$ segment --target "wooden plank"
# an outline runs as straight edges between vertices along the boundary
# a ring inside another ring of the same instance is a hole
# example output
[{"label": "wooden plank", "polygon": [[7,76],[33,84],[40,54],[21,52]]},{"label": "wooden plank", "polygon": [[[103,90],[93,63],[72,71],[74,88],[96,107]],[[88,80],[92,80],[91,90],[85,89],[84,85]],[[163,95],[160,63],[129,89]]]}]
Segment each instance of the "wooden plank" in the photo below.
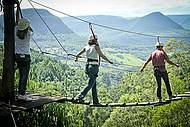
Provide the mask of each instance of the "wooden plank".
[{"label": "wooden plank", "polygon": [[90,107],[127,107],[142,106],[151,106],[152,105],[153,106],[158,105],[156,106],[161,105],[162,105],[170,103],[171,102],[167,102],[166,101],[162,102],[147,102],[133,103],[112,103],[104,104],[94,105],[90,105]]},{"label": "wooden plank", "polygon": [[88,101],[81,102],[73,100],[72,103],[75,104],[81,104],[86,105],[90,105],[90,102]]},{"label": "wooden plank", "polygon": [[158,102],[153,105],[154,107],[164,105],[171,103],[171,101],[161,101],[163,102]]},{"label": "wooden plank", "polygon": [[126,103],[109,103],[108,106],[113,107],[120,107],[126,105]]},{"label": "wooden plank", "polygon": [[166,101],[177,101],[182,100],[182,97],[177,97],[170,99],[166,99]]},{"label": "wooden plank", "polygon": [[137,103],[102,103],[100,104],[91,104],[90,107],[125,107],[136,106],[139,104]]},{"label": "wooden plank", "polygon": [[190,94],[190,92],[185,92],[185,94]]},{"label": "wooden plank", "polygon": [[158,102],[139,102],[137,106],[144,106],[153,105]]},{"label": "wooden plank", "polygon": [[190,94],[177,94],[176,97],[190,97]]},{"label": "wooden plank", "polygon": [[168,101],[165,101],[161,102],[146,102],[132,103],[110,103],[106,104],[94,105],[89,105],[92,107],[127,107],[142,106],[158,106],[167,104],[171,103]]},{"label": "wooden plank", "polygon": [[104,103],[100,104],[90,104],[90,107],[108,107],[108,104],[107,103]]}]

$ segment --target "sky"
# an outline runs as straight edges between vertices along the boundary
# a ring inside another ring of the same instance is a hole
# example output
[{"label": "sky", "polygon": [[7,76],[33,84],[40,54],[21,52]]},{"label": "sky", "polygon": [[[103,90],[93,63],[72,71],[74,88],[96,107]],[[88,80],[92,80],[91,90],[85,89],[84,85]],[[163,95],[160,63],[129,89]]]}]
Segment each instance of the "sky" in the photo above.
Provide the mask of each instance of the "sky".
[{"label": "sky", "polygon": [[[112,15],[126,17],[136,17],[143,16],[152,12],[158,12],[158,11],[166,15],[183,14],[190,14],[190,0],[33,0],[35,1],[55,9],[60,11],[74,16],[85,15]],[[21,6],[22,10],[24,8],[31,8],[31,6],[28,1],[29,0],[22,0]],[[58,16],[62,17],[65,15],[58,13],[54,11],[48,10],[52,13]],[[34,3],[32,4],[36,7],[34,8],[45,8]]]}]

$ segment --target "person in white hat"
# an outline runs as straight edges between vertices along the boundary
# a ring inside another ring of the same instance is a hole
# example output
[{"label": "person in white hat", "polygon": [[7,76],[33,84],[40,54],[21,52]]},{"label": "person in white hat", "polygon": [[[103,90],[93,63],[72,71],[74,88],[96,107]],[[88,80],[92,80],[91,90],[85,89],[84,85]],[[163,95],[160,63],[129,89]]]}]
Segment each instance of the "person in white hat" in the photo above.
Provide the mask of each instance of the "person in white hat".
[{"label": "person in white hat", "polygon": [[173,96],[172,97],[172,93],[170,85],[167,71],[165,65],[165,60],[168,63],[176,66],[179,67],[179,65],[174,63],[170,60],[168,56],[163,49],[163,45],[164,46],[162,42],[158,42],[155,44],[156,50],[153,52],[152,52],[144,64],[140,71],[143,72],[144,69],[149,62],[152,61],[152,62],[154,69],[154,75],[156,79],[157,83],[157,97],[159,102],[162,102],[161,91],[161,77],[164,80],[166,87],[169,98],[171,100]]},{"label": "person in white hat", "polygon": [[30,54],[30,41],[33,31],[31,27],[30,26],[30,22],[29,20],[24,18],[20,18],[20,7],[18,3],[17,7],[16,16],[15,37],[15,62],[16,60],[17,67],[19,70],[19,79],[18,94],[18,99],[28,101],[32,101],[30,100],[32,99],[27,96],[26,95],[26,87],[29,73],[30,67],[30,61],[31,63]]},{"label": "person in white hat", "polygon": [[89,78],[89,80],[88,84],[80,93],[75,99],[80,102],[81,101],[83,101],[83,99],[91,88],[92,88],[92,92],[93,102],[94,105],[99,104],[99,101],[97,96],[96,83],[96,79],[98,75],[99,69],[99,56],[103,58],[103,59],[107,61],[111,64],[113,64],[102,52],[97,41],[97,35],[95,35],[95,39],[93,35],[89,36],[88,45],[83,48],[76,56],[75,62],[76,61],[77,63],[79,56],[85,52],[86,52],[87,61],[85,71]]}]

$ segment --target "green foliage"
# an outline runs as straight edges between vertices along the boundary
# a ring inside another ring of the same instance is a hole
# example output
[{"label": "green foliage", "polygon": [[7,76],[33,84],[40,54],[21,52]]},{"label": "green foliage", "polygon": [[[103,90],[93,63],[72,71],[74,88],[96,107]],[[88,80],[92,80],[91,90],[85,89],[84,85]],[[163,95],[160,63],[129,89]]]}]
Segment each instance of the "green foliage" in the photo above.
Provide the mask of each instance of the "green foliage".
[{"label": "green foliage", "polygon": [[65,77],[64,76],[65,71],[68,67],[68,66],[64,64],[59,62],[59,61],[49,58],[44,59],[40,58],[34,57],[34,54],[32,60],[33,60],[30,71],[31,72],[30,74],[30,78],[37,81],[43,81],[41,82],[50,81],[63,81]]},{"label": "green foliage", "polygon": [[190,90],[190,65],[189,67],[190,59],[190,44],[183,41],[178,41],[174,39],[170,39],[167,45],[168,48],[166,49],[171,52],[171,59],[177,63],[179,63],[180,67],[179,69],[172,69],[170,70],[174,72],[179,79],[180,80],[183,82],[183,86],[184,86],[186,90]]},{"label": "green foliage", "polygon": [[70,127],[79,126],[79,127],[83,126],[83,116],[84,108],[74,105],[67,104],[69,105],[52,103],[52,104],[47,105],[38,109],[33,109],[28,112],[22,112],[17,115],[16,120],[18,126],[27,127],[39,126],[40,127]]},{"label": "green foliage", "polygon": [[62,87],[63,83],[61,82],[49,82],[51,81],[45,82],[38,82],[31,80],[29,82],[28,89],[30,93],[38,93],[43,95],[54,96],[61,96],[62,94]]},{"label": "green foliage", "polygon": [[135,107],[136,108],[118,108],[114,109],[109,119],[107,119],[105,123],[104,122],[103,127],[125,127],[123,126],[132,127],[139,127],[144,125],[145,126],[150,126],[152,122],[151,119],[152,118],[151,115],[152,115],[150,111],[152,109],[150,108],[141,108],[143,107],[139,108]]},{"label": "green foliage", "polygon": [[154,109],[153,112],[153,127],[163,127],[167,126],[176,127],[188,127],[190,124],[190,99],[183,99],[183,100],[178,102],[172,103],[168,105],[164,106],[160,106],[160,107]]},{"label": "green foliage", "polygon": [[[166,127],[164,126],[184,127],[189,126],[190,116],[190,99],[184,99],[178,102],[173,102],[170,104],[157,107],[145,107],[123,108],[93,108],[81,105],[76,105],[69,103],[59,104],[55,103],[46,105],[42,108],[30,110],[29,112],[23,112],[18,114],[17,121],[18,125],[27,127],[34,125],[42,127],[52,126],[65,127],[83,127],[81,126],[96,127],[100,126],[107,127],[140,127],[138,126],[147,127]],[[66,61],[65,59],[58,60],[54,57],[40,54],[37,52],[32,51],[32,60],[30,74],[30,78],[27,90],[31,93],[37,93],[52,96],[66,96],[75,97],[79,92],[86,85],[88,81],[84,71],[84,64],[80,65],[71,61]],[[101,64],[104,66],[100,68],[99,78],[97,78],[98,94],[101,103],[123,102],[127,103],[136,102],[156,101],[156,82],[153,73],[151,64],[145,69],[144,73],[119,71],[119,69],[115,69],[106,64]],[[172,39],[167,42],[166,49],[170,59],[181,66],[178,68],[171,65],[167,65],[167,68],[173,93],[183,93],[190,90],[190,49],[189,44],[178,40]],[[133,64],[140,65],[142,61],[133,56],[124,54],[123,52],[119,54],[113,50],[108,50],[109,54],[115,54],[110,58],[123,63],[128,64],[125,59],[132,61]],[[165,100],[167,97],[166,89],[162,81],[162,95]],[[90,91],[85,100],[91,100]],[[18,73],[17,71],[15,78],[16,84],[18,81]],[[3,58],[3,54],[0,54],[1,64]],[[129,67],[123,68],[119,65],[118,68],[125,69]],[[0,71],[2,71],[2,66],[0,66]]]}]

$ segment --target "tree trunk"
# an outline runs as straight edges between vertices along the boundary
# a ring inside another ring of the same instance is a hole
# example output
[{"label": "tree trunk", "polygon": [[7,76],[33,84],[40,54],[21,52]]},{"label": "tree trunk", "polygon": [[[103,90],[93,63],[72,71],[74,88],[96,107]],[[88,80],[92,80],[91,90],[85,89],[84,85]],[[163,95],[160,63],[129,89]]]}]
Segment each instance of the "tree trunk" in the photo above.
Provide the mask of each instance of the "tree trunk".
[{"label": "tree trunk", "polygon": [[14,58],[15,44],[15,30],[14,30],[15,25],[14,8],[14,0],[3,0],[4,9],[4,50],[5,48],[4,53],[3,68],[3,72],[2,81],[0,94],[3,99],[9,100],[14,98],[14,66],[15,62]]}]

